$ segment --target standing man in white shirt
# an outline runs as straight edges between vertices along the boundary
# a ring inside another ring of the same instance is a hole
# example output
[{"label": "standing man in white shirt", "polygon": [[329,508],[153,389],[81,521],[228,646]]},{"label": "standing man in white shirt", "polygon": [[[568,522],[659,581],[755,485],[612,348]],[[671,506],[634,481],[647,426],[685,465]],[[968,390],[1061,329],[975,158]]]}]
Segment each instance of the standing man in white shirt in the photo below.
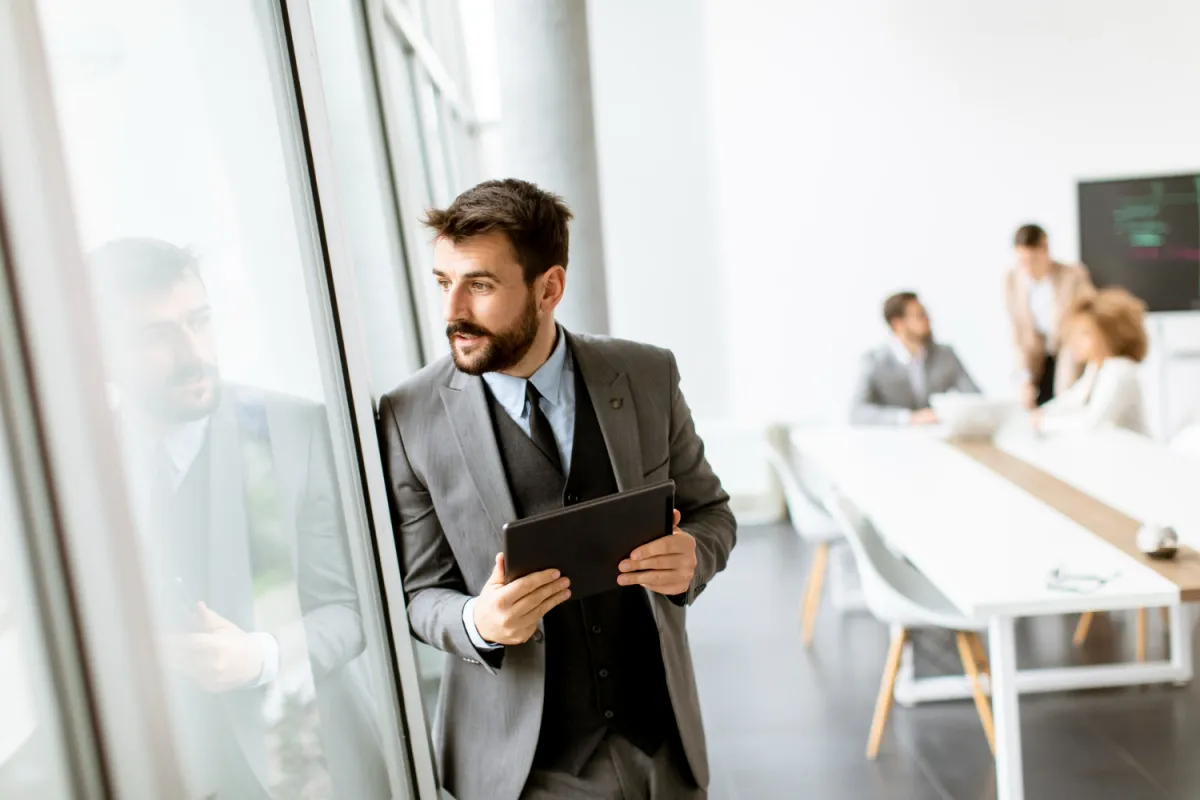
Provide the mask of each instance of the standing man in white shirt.
[{"label": "standing man in white shirt", "polygon": [[1017,264],[1006,273],[1005,293],[1006,304],[1013,331],[1023,400],[1027,408],[1043,405],[1072,384],[1079,375],[1081,367],[1062,344],[1059,328],[1063,313],[1083,297],[1095,290],[1084,265],[1066,265],[1050,259],[1046,230],[1035,224],[1025,224],[1016,231],[1014,242]]},{"label": "standing man in white shirt", "polygon": [[863,356],[853,398],[851,421],[855,424],[918,425],[938,423],[937,415],[930,407],[931,395],[953,391],[978,394],[978,388],[951,347],[934,342],[929,318],[916,293],[906,291],[897,293],[888,298],[883,307],[884,318],[892,333],[888,342]]}]

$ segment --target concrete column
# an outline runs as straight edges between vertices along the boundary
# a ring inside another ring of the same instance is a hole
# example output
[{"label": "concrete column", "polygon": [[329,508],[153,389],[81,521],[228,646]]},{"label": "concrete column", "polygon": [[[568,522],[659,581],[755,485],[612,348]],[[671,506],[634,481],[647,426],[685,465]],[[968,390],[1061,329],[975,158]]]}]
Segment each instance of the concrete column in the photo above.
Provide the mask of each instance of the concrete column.
[{"label": "concrete column", "polygon": [[572,224],[566,293],[556,318],[573,331],[608,334],[609,321],[596,156],[585,0],[500,0],[495,5],[503,151],[502,172],[507,176],[528,180],[562,196],[576,216]]}]

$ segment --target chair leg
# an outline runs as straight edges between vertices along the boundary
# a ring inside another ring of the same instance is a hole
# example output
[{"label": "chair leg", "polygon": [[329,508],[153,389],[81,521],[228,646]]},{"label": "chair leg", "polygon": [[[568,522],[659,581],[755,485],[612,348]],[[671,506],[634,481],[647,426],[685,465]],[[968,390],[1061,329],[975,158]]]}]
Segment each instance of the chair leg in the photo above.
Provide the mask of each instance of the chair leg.
[{"label": "chair leg", "polygon": [[1086,641],[1095,615],[1094,612],[1084,612],[1081,616],[1076,629],[1073,640],[1074,646],[1078,647],[1082,647]]},{"label": "chair leg", "polygon": [[990,665],[986,650],[983,644],[981,636],[976,633],[972,633],[969,637],[973,652],[975,656],[979,672],[984,675],[990,676]]},{"label": "chair leg", "polygon": [[983,690],[979,675],[978,665],[976,661],[975,646],[972,641],[976,634],[959,631],[956,635],[959,653],[966,673],[971,681],[974,699],[989,747],[994,757],[995,751],[995,738],[993,718],[990,703]]},{"label": "chair leg", "polygon": [[1137,662],[1146,662],[1147,652],[1148,609],[1143,608],[1137,610],[1136,636]]},{"label": "chair leg", "polygon": [[830,545],[822,542],[816,549],[808,581],[802,613],[802,635],[803,643],[806,647],[811,645],[813,639],[816,617],[820,602],[824,579],[827,571]]},{"label": "chair leg", "polygon": [[877,756],[881,741],[892,706],[895,686],[900,666],[904,646],[908,637],[906,629],[900,629],[894,636],[889,649],[868,743],[867,757],[873,761]]}]

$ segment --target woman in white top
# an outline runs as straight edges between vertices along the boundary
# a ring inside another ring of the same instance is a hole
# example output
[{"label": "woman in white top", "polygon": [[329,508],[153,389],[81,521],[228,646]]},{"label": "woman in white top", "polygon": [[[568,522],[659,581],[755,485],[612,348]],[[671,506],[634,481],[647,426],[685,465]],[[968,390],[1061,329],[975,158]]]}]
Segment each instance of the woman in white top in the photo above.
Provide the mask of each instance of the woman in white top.
[{"label": "woman in white top", "polygon": [[1064,342],[1077,362],[1086,365],[1082,376],[1065,391],[1033,414],[1035,424],[1044,431],[1089,430],[1107,426],[1121,427],[1143,434],[1147,433],[1138,370],[1146,354],[1148,343],[1144,324],[1145,304],[1123,288],[1109,288],[1079,300],[1063,315],[1061,331]]}]

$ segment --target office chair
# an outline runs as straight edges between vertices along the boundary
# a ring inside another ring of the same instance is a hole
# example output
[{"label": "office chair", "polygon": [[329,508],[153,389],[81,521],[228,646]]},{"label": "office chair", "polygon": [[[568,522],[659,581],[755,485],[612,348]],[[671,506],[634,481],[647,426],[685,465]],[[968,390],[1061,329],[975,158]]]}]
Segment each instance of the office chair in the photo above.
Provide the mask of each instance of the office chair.
[{"label": "office chair", "polygon": [[993,717],[990,702],[983,689],[980,676],[989,674],[986,656],[980,635],[987,624],[967,618],[920,572],[908,562],[891,551],[868,520],[845,498],[834,496],[826,500],[826,507],[845,537],[857,561],[867,607],[879,621],[892,627],[895,632],[888,653],[867,747],[867,758],[875,760],[890,713],[903,649],[911,629],[918,628],[940,628],[954,632],[964,670],[971,682],[974,701],[990,750],[995,753]]}]

